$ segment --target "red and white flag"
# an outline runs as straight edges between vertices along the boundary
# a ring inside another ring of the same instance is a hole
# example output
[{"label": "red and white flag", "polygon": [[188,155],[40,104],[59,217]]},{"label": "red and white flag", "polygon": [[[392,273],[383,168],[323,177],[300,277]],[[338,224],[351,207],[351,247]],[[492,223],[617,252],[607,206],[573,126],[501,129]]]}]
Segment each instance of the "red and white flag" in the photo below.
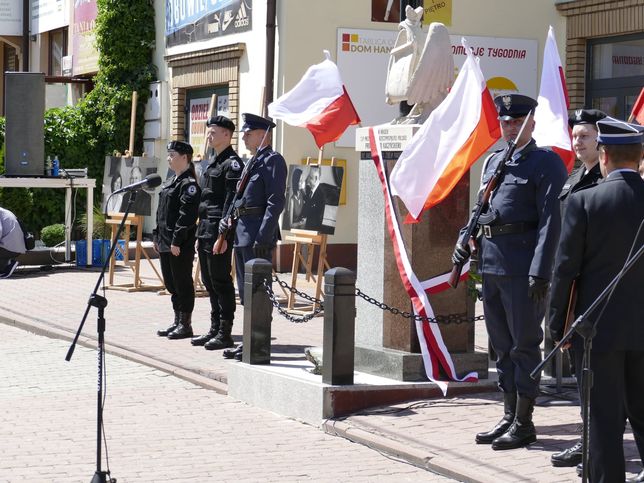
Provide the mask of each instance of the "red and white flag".
[{"label": "red and white flag", "polygon": [[575,156],[572,146],[571,133],[568,123],[568,115],[569,101],[564,74],[552,26],[550,26],[545,46],[538,104],[534,114],[535,126],[533,137],[539,146],[550,146],[563,160],[568,172],[572,170],[575,160]]},{"label": "red and white flag", "polygon": [[324,51],[326,58],[322,63],[310,66],[300,81],[288,92],[282,95],[268,106],[268,113],[272,118],[282,120],[291,125],[307,128],[312,134],[318,147],[322,148],[324,144],[335,141],[342,135],[348,126],[360,123],[360,119],[346,91],[336,64],[330,60],[330,55],[328,51]]},{"label": "red and white flag", "polygon": [[637,121],[640,125],[644,125],[644,87],[643,87],[632,109],[632,111],[629,117],[629,122]]},{"label": "red and white flag", "polygon": [[[373,160],[380,179],[384,197],[385,207],[385,218],[391,241],[396,262],[403,285],[411,300],[414,314],[426,318],[436,318],[428,297],[428,291],[440,285],[443,276],[436,277],[424,284],[418,279],[411,266],[393,206],[393,200],[386,178],[385,169],[380,140],[380,128],[369,127],[370,146]],[[416,328],[427,378],[436,383],[446,396],[448,384],[442,380],[441,370],[449,380],[456,381],[476,382],[479,376],[475,371],[459,377],[450,354],[443,340],[438,323],[416,320]]]},{"label": "red and white flag", "polygon": [[399,196],[407,208],[411,217],[417,220],[423,211],[437,204],[449,195],[451,191],[476,160],[486,152],[500,137],[500,129],[496,109],[477,60],[463,38],[463,44],[467,54],[467,58],[447,97],[430,115],[401,154],[391,174],[390,182],[392,194]]}]

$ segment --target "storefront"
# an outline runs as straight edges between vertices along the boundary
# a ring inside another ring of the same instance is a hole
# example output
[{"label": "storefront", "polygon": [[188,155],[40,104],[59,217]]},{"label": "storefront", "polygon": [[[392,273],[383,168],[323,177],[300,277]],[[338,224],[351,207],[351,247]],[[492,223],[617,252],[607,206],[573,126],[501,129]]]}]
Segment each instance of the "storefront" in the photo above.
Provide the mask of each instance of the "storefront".
[{"label": "storefront", "polygon": [[644,0],[615,1],[595,0],[574,0],[557,4],[558,11],[566,17],[567,25],[566,54],[566,72],[571,105],[571,109],[583,106],[600,109],[612,116],[623,119],[628,117],[637,96],[644,85]]}]

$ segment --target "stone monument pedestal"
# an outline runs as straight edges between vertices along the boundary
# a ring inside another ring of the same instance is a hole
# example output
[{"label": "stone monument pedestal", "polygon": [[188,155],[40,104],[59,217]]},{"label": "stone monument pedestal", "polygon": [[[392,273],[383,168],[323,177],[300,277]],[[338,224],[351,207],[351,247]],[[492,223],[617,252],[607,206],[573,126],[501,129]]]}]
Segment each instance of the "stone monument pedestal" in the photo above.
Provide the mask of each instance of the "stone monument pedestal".
[{"label": "stone monument pedestal", "polygon": [[[361,152],[359,179],[358,264],[356,286],[366,294],[390,306],[411,312],[411,302],[402,284],[386,224],[382,188],[369,148],[368,128],[359,128],[356,135],[356,150]],[[355,368],[359,371],[403,381],[418,381],[427,379],[425,372],[414,321],[385,311],[360,300],[357,304]],[[464,176],[446,200],[422,215],[421,222],[414,224],[403,224],[407,211],[402,202],[394,198],[398,212],[401,231],[412,268],[421,281],[452,270],[451,256],[460,228],[466,224],[469,214],[469,176]],[[477,371],[480,378],[487,378],[488,357],[487,352],[474,352],[474,325],[470,323],[440,325],[442,337],[452,357],[457,374],[461,376],[472,371]],[[474,316],[474,297],[468,294],[468,284],[463,282],[456,290],[452,289],[428,297],[436,316],[462,313],[466,317]],[[391,125],[384,133],[383,154],[390,174],[400,154],[420,125]]]}]

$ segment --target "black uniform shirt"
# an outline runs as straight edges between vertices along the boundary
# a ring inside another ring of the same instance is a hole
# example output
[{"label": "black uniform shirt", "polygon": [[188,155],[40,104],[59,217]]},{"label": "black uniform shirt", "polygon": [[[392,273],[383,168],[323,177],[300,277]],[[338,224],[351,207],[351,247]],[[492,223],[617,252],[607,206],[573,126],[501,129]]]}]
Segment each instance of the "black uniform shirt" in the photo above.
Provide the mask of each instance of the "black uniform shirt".
[{"label": "black uniform shirt", "polygon": [[188,170],[175,177],[165,183],[160,193],[157,215],[157,227],[154,232],[159,252],[170,252],[170,245],[181,246],[185,244],[194,244],[198,207],[201,191],[192,173]]}]

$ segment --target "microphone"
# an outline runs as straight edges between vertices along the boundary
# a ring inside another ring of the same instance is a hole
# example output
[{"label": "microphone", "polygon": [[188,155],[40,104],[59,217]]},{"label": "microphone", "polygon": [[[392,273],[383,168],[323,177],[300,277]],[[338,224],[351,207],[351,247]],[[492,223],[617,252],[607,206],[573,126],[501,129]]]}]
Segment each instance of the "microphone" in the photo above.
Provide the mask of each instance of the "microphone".
[{"label": "microphone", "polygon": [[162,179],[160,175],[156,174],[151,174],[142,179],[142,180],[119,189],[113,192],[112,195],[130,191],[137,190],[144,188],[154,188],[158,186],[162,183]]}]

